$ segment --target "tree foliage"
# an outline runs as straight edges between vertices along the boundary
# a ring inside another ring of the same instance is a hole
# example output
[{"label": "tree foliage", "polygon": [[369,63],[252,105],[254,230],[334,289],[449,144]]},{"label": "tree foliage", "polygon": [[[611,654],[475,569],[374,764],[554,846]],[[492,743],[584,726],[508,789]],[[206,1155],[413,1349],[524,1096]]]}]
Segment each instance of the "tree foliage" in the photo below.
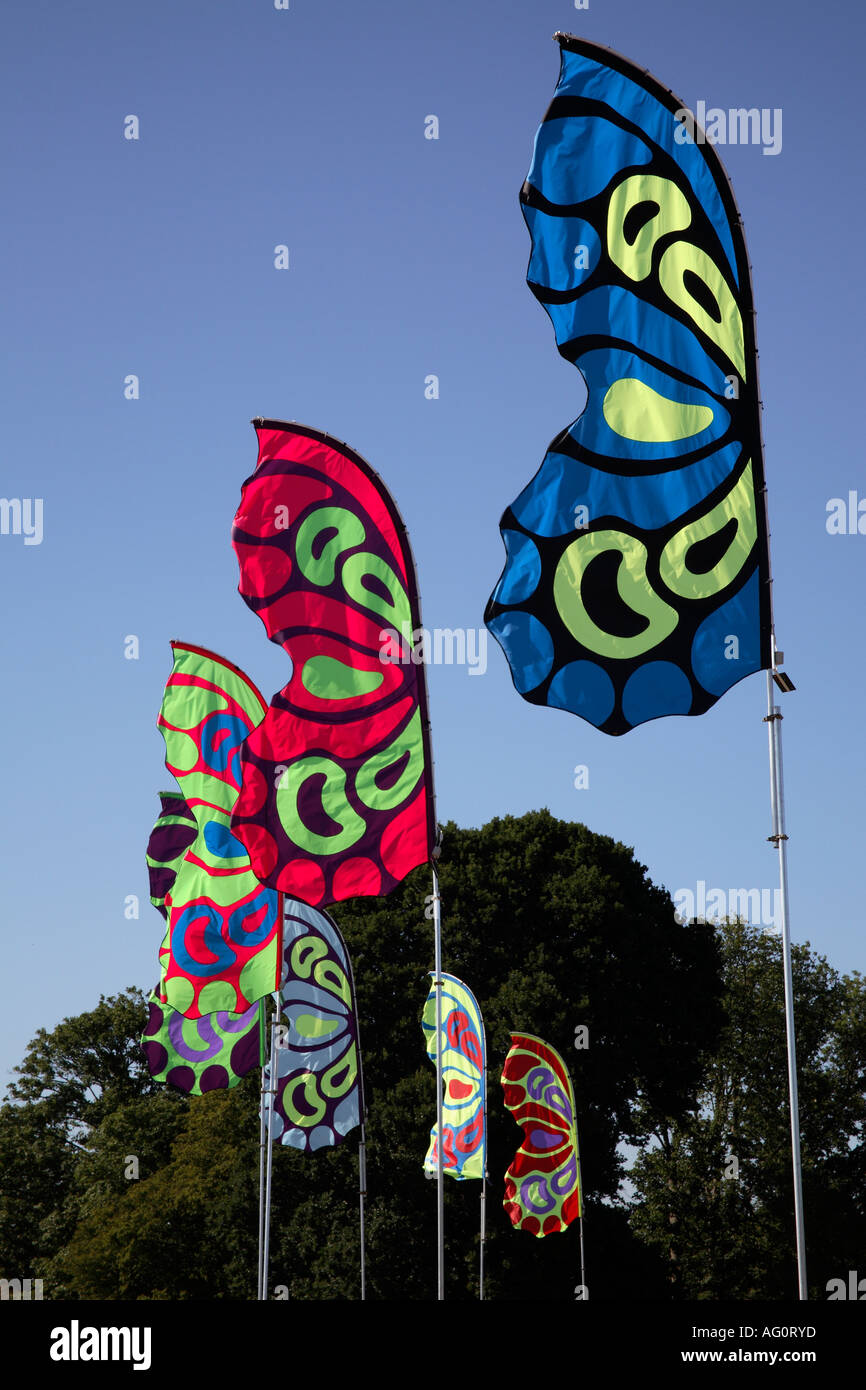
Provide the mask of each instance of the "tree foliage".
[{"label": "tree foliage", "polygon": [[[50,1034],[40,1028],[8,1089],[12,1102],[0,1106],[0,1277],[26,1277],[72,1235],[92,1154],[98,1153],[100,1127],[112,1116],[146,1097],[152,1102],[165,1102],[148,1073],[137,1042],[147,1013],[141,991],[130,989],[123,995],[101,1000],[95,1010],[62,1021]],[[171,1111],[184,1100],[176,1094],[167,1102]]]},{"label": "tree foliage", "polygon": [[[758,929],[736,921],[718,927],[725,982],[725,1024],[718,1047],[706,1056],[705,1078],[695,1109],[679,1122],[671,1118],[655,1126],[654,1140],[632,1172],[636,1193],[632,1222],[636,1234],[666,1259],[672,1294],[683,1299],[789,1299],[797,1297],[792,1168],[781,942]],[[864,1186],[866,1099],[866,987],[861,976],[841,977],[806,944],[792,950],[807,1261],[811,1297],[826,1298],[826,1281],[856,1267],[866,1245],[866,1190]]]},{"label": "tree foliage", "polygon": [[136,1096],[156,1093],[159,1088],[150,1077],[137,1041],[141,1030],[143,999],[141,992],[131,987],[126,993],[107,1000],[101,996],[99,1006],[89,1013],[66,1019],[49,1034],[42,1028],[28,1047],[24,1062],[14,1069],[19,1078],[8,1087],[11,1098],[37,1108],[44,1121],[74,1139],[84,1138],[105,1116]]},{"label": "tree foliage", "polygon": [[[573,1076],[579,1122],[585,1198],[588,1277],[594,1297],[666,1296],[667,1262],[637,1241],[618,1193],[624,1173],[623,1143],[639,1144],[659,1121],[678,1123],[693,1105],[721,1023],[719,960],[712,927],[679,924],[670,901],[625,846],[540,811],[471,829],[447,825],[440,864],[445,969],[465,979],[479,999],[488,1034],[490,1131],[486,1267],[488,1296],[505,1299],[573,1299],[580,1272],[577,1230],[539,1240],[513,1230],[502,1208],[502,1178],[521,1136],[502,1104],[499,1077],[512,1029],[536,1033],[560,1050]],[[250,1076],[233,1091],[189,1099],[151,1083],[136,1045],[144,1019],[144,997],[129,991],[35,1039],[0,1117],[0,1136],[39,1115],[47,1162],[53,1153],[64,1177],[53,1199],[36,1166],[31,1197],[41,1200],[35,1269],[9,1267],[8,1274],[42,1273],[48,1297],[213,1299],[254,1297],[257,1235],[258,1077]],[[435,1074],[426,1056],[419,1022],[434,960],[429,871],[420,869],[385,900],[357,900],[334,909],[350,950],[356,979],[369,1111],[367,1237],[368,1296],[382,1299],[435,1298],[435,1188],[421,1170],[435,1108]],[[301,1299],[358,1297],[357,1131],[338,1149],[307,1157],[278,1147],[275,1154],[271,1288]],[[448,1298],[471,1299],[477,1292],[479,1183],[446,1181]],[[10,1186],[8,1208],[20,1211],[28,1191],[22,1162]],[[578,1026],[589,1046],[574,1047]]]}]

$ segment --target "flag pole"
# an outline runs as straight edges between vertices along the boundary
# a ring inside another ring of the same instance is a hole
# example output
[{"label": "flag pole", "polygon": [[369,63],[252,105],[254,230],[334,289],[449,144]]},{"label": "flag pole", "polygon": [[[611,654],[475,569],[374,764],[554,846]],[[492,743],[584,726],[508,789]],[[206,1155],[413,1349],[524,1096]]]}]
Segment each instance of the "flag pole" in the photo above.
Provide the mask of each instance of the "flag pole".
[{"label": "flag pole", "polygon": [[782,756],[781,725],[783,715],[774,701],[773,682],[786,694],[795,688],[784,672],[778,671],[777,666],[784,658],[773,642],[772,669],[767,671],[767,714],[764,721],[768,724],[771,800],[773,832],[767,839],[776,846],[779,857],[782,943],[789,1099],[799,1300],[808,1300],[802,1182],[795,1028],[793,1006],[793,984],[788,899],[788,884]]},{"label": "flag pole", "polygon": [[577,1116],[575,1112],[574,1119],[578,1180],[578,1188],[580,1204],[579,1227],[580,1261],[580,1282],[583,1300],[588,1299],[588,1291],[585,1274],[584,1221],[584,1201]]},{"label": "flag pole", "polygon": [[361,1132],[358,1155],[359,1163],[359,1191],[360,1213],[360,1261],[361,1301],[366,1300],[365,1253],[365,1209],[366,1187],[366,1158],[365,1125],[362,1117],[360,1128]]},{"label": "flag pole", "polygon": [[279,994],[274,994],[274,1013],[271,1024],[270,1065],[270,1080],[267,1092],[268,1098],[266,1188],[263,1256],[262,1258],[262,1285],[261,1300],[268,1301],[268,1282],[271,1216],[274,1102],[276,1093],[276,1071],[277,1027],[280,1014],[279,1005]]},{"label": "flag pole", "polygon": [[580,1287],[582,1300],[586,1301],[590,1294],[587,1285],[587,1260],[584,1249],[584,1176],[581,1171],[580,1152],[580,1135],[577,1128],[577,1105],[574,1109],[574,1148],[577,1159],[577,1193],[580,1198],[580,1215],[577,1219],[577,1229],[580,1236],[581,1258],[581,1278]]},{"label": "flag pole", "polygon": [[360,1221],[360,1271],[361,1301],[366,1301],[365,1205],[367,1192],[366,1154],[366,1125],[367,1111],[363,1069],[363,1057],[360,1036],[360,1027],[357,1015],[357,999],[353,971],[348,949],[344,943],[351,998],[354,1008],[358,1070],[358,1090],[360,1134],[358,1152],[359,1209]]},{"label": "flag pole", "polygon": [[482,1178],[482,1187],[480,1201],[481,1212],[480,1217],[480,1254],[479,1277],[479,1300],[484,1301],[484,1255],[486,1236],[486,1184],[487,1176],[485,1168]]},{"label": "flag pole", "polygon": [[584,1228],[583,1221],[583,1210],[581,1205],[581,1212],[579,1220],[580,1257],[581,1265],[581,1286],[586,1296],[587,1288],[585,1276]]},{"label": "flag pole", "polygon": [[268,1301],[268,1283],[271,1217],[274,1113],[277,1084],[277,1041],[279,1021],[281,1017],[284,921],[284,896],[281,891],[278,895],[278,916],[279,926],[278,949],[278,989],[273,993],[274,1012],[272,1020],[270,1055],[270,1082],[268,1094],[267,1151],[264,1243],[262,1263],[262,1301]]},{"label": "flag pole", "polygon": [[265,1101],[266,1096],[264,1044],[265,1009],[264,1000],[260,1000],[259,1007],[260,1051],[261,1071],[260,1108],[259,1193],[258,1269],[257,1274],[257,1300],[262,1301],[262,1279],[264,1242],[265,1200],[265,1166],[266,1126]]},{"label": "flag pole", "polygon": [[486,1036],[479,1008],[479,1016],[482,1032],[481,1043],[483,1051],[482,1076],[482,1098],[483,1150],[482,1185],[480,1203],[480,1245],[479,1268],[479,1300],[484,1301],[484,1261],[486,1237],[486,1196],[487,1174],[487,1069]]},{"label": "flag pole", "polygon": [[436,990],[436,1033],[437,1115],[437,1296],[440,1301],[445,1299],[444,1254],[444,1183],[443,1150],[444,1133],[443,1112],[442,1027],[442,995],[443,981],[441,975],[441,901],[438,874],[435,861],[432,865],[433,891],[434,951],[434,986]]},{"label": "flag pole", "polygon": [[483,1073],[482,1090],[483,1120],[485,1140],[484,1149],[484,1164],[482,1172],[482,1185],[480,1201],[480,1249],[479,1272],[479,1300],[484,1301],[484,1262],[486,1235],[486,1192],[487,1176],[486,1153],[486,1126],[487,1122],[486,1103],[486,1066]]},{"label": "flag pole", "polygon": [[271,1077],[268,1093],[267,1174],[265,1178],[264,1217],[264,1251],[261,1260],[261,1297],[267,1303],[268,1291],[268,1268],[271,1252],[271,1203],[272,1169],[274,1169],[274,1102],[277,1097],[277,1025],[279,1021],[279,994],[274,994],[274,1016],[271,1020]]}]

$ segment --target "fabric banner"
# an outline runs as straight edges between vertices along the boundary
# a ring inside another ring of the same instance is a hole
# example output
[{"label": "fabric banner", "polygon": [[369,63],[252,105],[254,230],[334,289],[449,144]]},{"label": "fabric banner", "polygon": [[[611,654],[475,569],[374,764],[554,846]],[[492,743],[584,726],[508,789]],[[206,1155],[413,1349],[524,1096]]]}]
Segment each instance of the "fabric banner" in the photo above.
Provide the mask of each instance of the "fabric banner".
[{"label": "fabric banner", "polygon": [[258,420],[259,458],[255,473],[245,482],[233,532],[243,599],[262,620],[269,638],[283,647],[293,662],[292,679],[274,698],[263,722],[244,742],[241,765],[242,787],[231,823],[261,882],[319,908],[350,897],[385,894],[432,853],[435,825],[424,668],[415,634],[420,630],[420,612],[412,558],[404,525],[382,481],[361,457],[331,437],[298,425]]},{"label": "fabric banner", "polygon": [[174,666],[167,685],[158,722],[166,743],[166,766],[180,785],[185,803],[195,819],[196,837],[180,859],[171,863],[176,876],[164,896],[169,926],[161,957],[159,1001],[192,1019],[223,1010],[237,1015],[278,986],[279,958],[278,894],[257,882],[245,849],[231,833],[231,814],[240,786],[240,744],[264,717],[264,701],[240,669],[208,650],[173,642]]},{"label": "fabric banner", "polygon": [[[485,1098],[483,1092],[486,1057],[485,1035],[479,1007],[471,991],[456,977],[443,972],[442,1024],[443,1124],[443,1171],[457,1179],[484,1178],[486,1166]],[[422,1024],[428,1055],[435,1067],[437,1055],[436,1034],[436,988],[433,984],[428,995],[423,1014]],[[433,1124],[424,1170],[433,1175],[437,1173],[438,1125]]]},{"label": "fabric banner", "polygon": [[[345,942],[334,920],[326,913],[286,897],[285,904],[281,1005],[286,1035],[277,1050],[277,1080],[273,1136],[283,1144],[308,1152],[338,1145],[348,1132],[362,1122],[364,1103],[358,1022],[351,965]],[[270,1086],[270,1063],[265,1074]]]},{"label": "fabric banner", "polygon": [[506,1173],[504,1206],[514,1226],[538,1237],[565,1230],[572,1221],[581,1215],[582,1203],[574,1098],[570,1076],[558,1052],[540,1039],[529,1034],[513,1033],[502,1076],[505,1104],[524,1131],[524,1139]]},{"label": "fabric banner", "polygon": [[197,837],[196,820],[185,800],[175,792],[160,792],[159,796],[161,809],[148,841],[146,859],[148,867],[151,903],[167,921],[168,913],[165,903],[165,897],[175,880],[177,869],[185,854]]},{"label": "fabric banner", "polygon": [[[152,1078],[194,1095],[232,1087],[253,1068],[263,1065],[262,1006],[256,1003],[242,1014],[219,1013],[191,1021],[160,1001],[156,989],[149,996],[149,1017],[141,1043]],[[184,799],[173,792],[160,792],[160,813],[149,838],[146,857],[149,872],[151,901],[167,922],[166,894],[172,889],[180,862],[197,837],[196,819]],[[164,940],[162,951],[168,952],[168,939]]]},{"label": "fabric banner", "polygon": [[200,1095],[212,1090],[232,1088],[247,1074],[264,1063],[261,1021],[263,1002],[255,1003],[242,1014],[219,1012],[202,1018],[188,1019],[160,1001],[154,990],[149,997],[149,1018],[141,1043],[153,1079],[176,1087],[189,1094]]},{"label": "fabric banner", "polygon": [[499,523],[508,557],[484,619],[506,653],[515,687],[528,701],[574,712],[611,735],[664,715],[701,715],[742,678],[771,664],[770,584],[757,362],[750,270],[738,208],[716,150],[679,100],[651,76],[614,52],[559,34],[562,67],[554,98],[540,128],[521,200],[532,243],[527,282],[552,320],[559,352],[579,369],[587,385],[587,405],[577,420],[554,439],[537,473]]}]

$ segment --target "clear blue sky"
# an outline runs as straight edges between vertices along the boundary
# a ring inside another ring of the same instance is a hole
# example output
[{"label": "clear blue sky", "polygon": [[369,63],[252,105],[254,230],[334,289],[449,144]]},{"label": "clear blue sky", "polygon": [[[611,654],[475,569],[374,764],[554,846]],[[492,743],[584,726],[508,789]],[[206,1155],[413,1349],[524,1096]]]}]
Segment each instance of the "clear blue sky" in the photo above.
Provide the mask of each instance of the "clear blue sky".
[{"label": "clear blue sky", "polygon": [[[167,778],[155,722],[175,637],[212,648],[242,666],[268,697],[287,679],[286,660],[239,597],[229,534],[241,483],[256,463],[251,415],[292,418],[344,438],[384,476],[410,528],[428,627],[477,627],[504,560],[497,520],[583,403],[580,375],[558,356],[547,317],[524,284],[529,242],[517,201],[536,131],[557,82],[557,27],[609,45],[649,69],[689,105],[782,109],[782,151],[766,156],[759,145],[720,149],[742,211],[755,279],[778,639],[798,692],[783,699],[793,932],[846,971],[863,967],[864,739],[862,728],[866,535],[828,535],[827,500],[866,492],[863,446],[863,10],[841,0],[815,5],[742,0],[688,7],[672,0],[592,0],[584,11],[563,0],[439,0],[437,4],[296,0],[283,12],[269,0],[53,4],[6,0],[3,18],[2,142],[4,170],[2,496],[43,501],[41,544],[0,534],[3,765],[2,921],[5,986],[0,1071],[3,1082],[36,1029],[95,1006],[100,993],[153,984],[162,925],[148,902],[144,848]],[[775,888],[778,868],[771,850],[763,675],[744,681],[703,718],[660,720],[613,740],[567,713],[530,707],[514,693],[503,656],[491,639],[484,675],[442,666],[429,670],[439,818],[469,825],[543,806],[626,842],[665,887]],[[289,270],[274,269],[276,245],[289,246]],[[127,375],[139,376],[140,399],[123,398]],[[439,376],[439,400],[424,399],[427,375]],[[139,117],[139,140],[124,139],[126,116]],[[429,114],[439,117],[439,140],[423,138]],[[140,641],[139,660],[124,659],[127,635]],[[139,919],[123,916],[129,894],[140,897]],[[576,765],[588,768],[589,788],[574,788]]]}]

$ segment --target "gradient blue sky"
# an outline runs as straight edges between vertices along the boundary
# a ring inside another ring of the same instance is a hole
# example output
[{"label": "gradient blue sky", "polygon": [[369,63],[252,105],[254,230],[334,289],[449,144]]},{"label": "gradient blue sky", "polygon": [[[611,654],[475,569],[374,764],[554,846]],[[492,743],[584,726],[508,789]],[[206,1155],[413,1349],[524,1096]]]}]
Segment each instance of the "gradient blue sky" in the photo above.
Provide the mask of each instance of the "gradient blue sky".
[{"label": "gradient blue sky", "polygon": [[[783,699],[793,933],[847,971],[862,967],[864,584],[866,535],[828,535],[827,499],[866,491],[863,451],[863,10],[838,0],[817,6],[748,0],[688,7],[670,0],[592,0],[584,11],[563,0],[405,3],[243,0],[45,5],[6,0],[1,123],[8,203],[2,260],[4,383],[1,495],[44,500],[42,544],[0,534],[3,677],[2,935],[5,988],[0,1065],[3,1083],[36,1029],[95,1006],[100,994],[154,983],[161,922],[148,903],[144,847],[167,776],[155,723],[175,637],[212,648],[242,666],[268,697],[288,678],[285,659],[240,599],[229,535],[241,483],[256,463],[252,415],[300,420],[347,440],[387,481],[411,531],[427,627],[476,627],[503,563],[498,516],[536,470],[549,442],[583,407],[581,377],[557,353],[549,321],[524,284],[529,245],[517,197],[558,72],[558,27],[608,45],[649,69],[691,106],[782,108],[782,152],[768,157],[758,145],[720,149],[746,224],[757,310],[778,639],[798,692]],[[533,708],[515,695],[501,650],[490,640],[485,675],[443,665],[429,670],[439,818],[469,825],[542,806],[624,841],[665,887],[775,888],[777,861],[770,848],[764,676],[751,676],[701,719],[664,719],[613,740],[567,713]],[[140,400],[124,400],[124,377],[140,377]],[[290,269],[274,269],[274,246],[289,246]],[[124,139],[126,115],[139,116],[140,140]],[[425,400],[424,378],[439,376],[440,399]],[[439,140],[424,139],[426,115],[439,116]],[[124,638],[139,638],[140,659],[124,659]],[[123,916],[128,894],[140,897],[139,919]],[[574,789],[575,765],[588,767],[589,788]]]}]

